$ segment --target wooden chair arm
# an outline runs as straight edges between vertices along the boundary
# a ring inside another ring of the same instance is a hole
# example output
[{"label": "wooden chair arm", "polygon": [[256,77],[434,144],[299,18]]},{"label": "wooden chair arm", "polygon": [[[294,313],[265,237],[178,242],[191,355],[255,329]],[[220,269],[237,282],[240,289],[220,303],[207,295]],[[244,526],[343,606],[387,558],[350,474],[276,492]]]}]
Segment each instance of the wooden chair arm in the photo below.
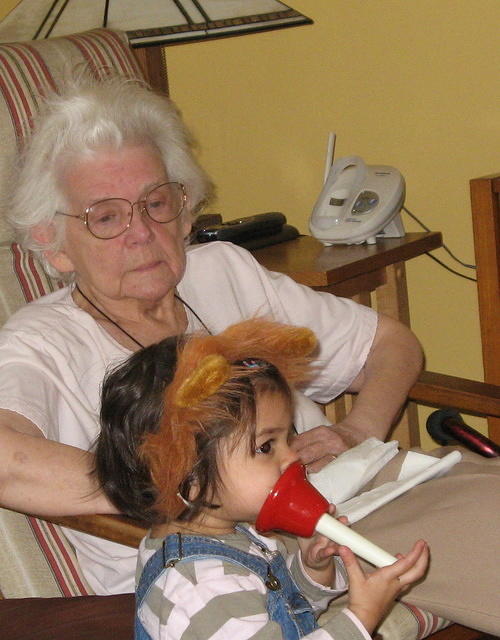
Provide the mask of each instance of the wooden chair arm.
[{"label": "wooden chair arm", "polygon": [[63,516],[44,516],[43,519],[56,524],[128,546],[133,547],[138,547],[141,539],[146,535],[148,529],[147,525],[127,517],[118,515],[97,514],[93,515]]},{"label": "wooden chair arm", "polygon": [[441,408],[451,407],[464,412],[481,416],[500,417],[500,386],[496,385],[438,373],[424,371],[408,394],[409,399],[417,403]]}]

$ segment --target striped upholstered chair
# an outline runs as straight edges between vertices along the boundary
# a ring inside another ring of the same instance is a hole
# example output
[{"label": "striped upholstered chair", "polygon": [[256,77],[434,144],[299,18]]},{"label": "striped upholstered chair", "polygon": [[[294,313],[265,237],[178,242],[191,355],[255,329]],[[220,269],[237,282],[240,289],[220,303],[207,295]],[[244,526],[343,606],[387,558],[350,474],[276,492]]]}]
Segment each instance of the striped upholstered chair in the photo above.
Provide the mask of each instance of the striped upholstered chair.
[{"label": "striped upholstered chair", "polygon": [[[144,67],[130,48],[124,34],[104,29],[99,29],[83,33],[40,41],[0,45],[0,137],[2,143],[0,161],[0,327],[11,313],[24,303],[60,287],[61,283],[48,277],[30,255],[23,252],[15,242],[4,221],[4,198],[11,168],[17,152],[21,149],[41,100],[47,91],[57,89],[64,71],[74,66],[85,64],[99,77],[111,70],[132,77],[145,78]],[[57,525],[0,508],[0,591],[4,598],[43,597],[91,595],[91,590],[80,571],[75,555],[64,534],[64,530]]]},{"label": "striped upholstered chair", "polygon": [[[33,42],[0,45],[0,137],[2,144],[0,155],[0,326],[11,313],[24,303],[60,287],[61,283],[48,277],[37,263],[14,242],[10,232],[4,223],[4,199],[10,168],[30,129],[33,114],[37,111],[40,99],[48,89],[58,88],[64,68],[85,63],[97,74],[105,74],[108,68],[133,77],[145,77],[155,88],[166,90],[166,72],[161,51],[151,49],[132,52],[124,35],[113,31],[101,29],[65,37]],[[132,638],[131,621],[133,605],[128,598],[111,596],[103,603],[94,598],[79,569],[75,554],[59,525],[0,508],[0,592],[6,598],[14,599],[0,607],[0,636],[16,640],[35,637],[42,639],[69,638]],[[433,636],[436,640],[471,640],[482,635],[456,625]],[[125,539],[123,525],[120,523],[120,541],[135,546],[142,534],[140,527],[127,523]],[[115,530],[97,520],[97,528],[113,538]],[[77,599],[67,599],[59,604],[54,602],[56,596],[84,596]],[[123,635],[113,624],[126,619]]]}]

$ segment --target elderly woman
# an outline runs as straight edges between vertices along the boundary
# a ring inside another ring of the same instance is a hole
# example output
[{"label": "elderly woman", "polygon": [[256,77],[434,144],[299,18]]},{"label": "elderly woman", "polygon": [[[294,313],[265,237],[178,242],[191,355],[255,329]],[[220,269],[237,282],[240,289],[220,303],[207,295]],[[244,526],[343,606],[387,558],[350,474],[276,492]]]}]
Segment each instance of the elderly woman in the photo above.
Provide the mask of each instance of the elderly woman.
[{"label": "elderly woman", "polygon": [[[100,385],[106,370],[142,347],[169,336],[199,330],[215,333],[245,318],[264,314],[282,322],[311,327],[319,338],[321,369],[297,404],[296,425],[300,434],[296,445],[302,460],[316,470],[342,451],[372,435],[385,438],[421,368],[422,356],[417,340],[404,325],[348,300],[315,292],[279,274],[267,272],[244,250],[227,242],[187,247],[193,215],[210,193],[210,182],[193,158],[189,137],[172,103],[139,84],[116,77],[99,85],[87,79],[69,83],[64,95],[50,97],[21,160],[9,216],[24,247],[34,251],[50,273],[65,278],[68,286],[31,304],[14,314],[0,333],[0,474],[0,502],[5,506],[40,514],[114,512],[99,490],[91,473],[92,457],[88,451],[99,430]],[[86,576],[97,593],[132,591],[136,551],[80,533],[67,531]],[[346,390],[359,392],[352,410],[341,424],[324,427],[325,419],[312,400],[326,402]],[[396,537],[395,545],[382,541],[391,549],[407,548],[408,543]],[[390,526],[390,506],[379,511]],[[421,535],[416,522],[408,539]]]}]

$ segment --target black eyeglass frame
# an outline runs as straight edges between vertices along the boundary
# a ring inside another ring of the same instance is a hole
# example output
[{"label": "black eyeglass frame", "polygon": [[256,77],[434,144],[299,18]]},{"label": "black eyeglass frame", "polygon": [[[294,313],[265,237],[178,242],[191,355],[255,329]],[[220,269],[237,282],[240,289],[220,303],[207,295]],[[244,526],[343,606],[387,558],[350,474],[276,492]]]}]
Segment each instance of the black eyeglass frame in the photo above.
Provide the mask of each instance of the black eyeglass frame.
[{"label": "black eyeglass frame", "polygon": [[[153,221],[159,224],[167,224],[172,222],[180,216],[186,206],[187,198],[186,190],[184,184],[176,181],[170,181],[156,185],[142,198],[134,203],[124,198],[117,197],[107,198],[97,201],[85,209],[84,214],[70,214],[56,210],[56,215],[62,215],[68,217],[77,218],[83,221],[90,234],[98,239],[105,240],[110,240],[120,236],[129,229],[133,218],[135,205],[141,205],[140,213],[146,212],[147,216]],[[124,229],[115,235],[107,237],[102,237],[95,234],[88,225],[88,217],[91,209],[97,205],[111,200],[120,200],[126,202],[130,205],[130,214],[128,223]],[[167,185],[176,185],[180,186],[182,193],[182,203],[180,209],[176,215],[170,219],[165,221],[160,221],[155,219],[148,210],[146,206],[146,201],[150,194],[156,190]]]}]

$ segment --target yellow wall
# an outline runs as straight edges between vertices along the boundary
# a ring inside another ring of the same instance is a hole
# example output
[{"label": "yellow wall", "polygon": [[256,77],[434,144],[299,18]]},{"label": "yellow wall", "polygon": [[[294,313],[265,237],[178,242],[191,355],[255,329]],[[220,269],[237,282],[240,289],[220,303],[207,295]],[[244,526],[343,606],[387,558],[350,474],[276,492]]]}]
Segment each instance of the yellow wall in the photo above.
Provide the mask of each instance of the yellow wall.
[{"label": "yellow wall", "polygon": [[[446,242],[467,264],[474,261],[468,185],[468,179],[500,170],[500,139],[498,63],[498,27],[500,11],[499,0],[376,0],[289,0],[293,7],[313,18],[315,25],[216,41],[168,47],[167,56],[171,91],[200,144],[201,159],[217,184],[219,195],[214,207],[227,219],[260,211],[283,210],[289,221],[306,233],[308,217],[322,182],[327,131],[337,131],[337,156],[359,154],[369,162],[395,165],[404,173],[407,185],[406,205],[432,229],[442,231]],[[412,325],[425,347],[428,369],[478,379],[483,379],[475,283],[451,275],[425,256],[408,263]],[[415,223],[404,216],[406,230],[419,230]],[[441,249],[436,255],[453,265]],[[14,0],[2,1],[0,8],[15,4]]]},{"label": "yellow wall", "polygon": [[[280,210],[303,232],[322,180],[328,130],[337,131],[337,156],[359,154],[370,163],[389,163],[401,169],[407,181],[406,206],[434,230],[441,230],[449,247],[466,263],[474,263],[468,179],[500,170],[500,100],[498,30],[500,7],[498,0],[419,0],[413,3],[402,0],[293,0],[292,6],[314,19],[314,25],[219,41],[167,48],[167,56],[172,96],[179,103],[201,146],[201,158],[220,188],[217,206],[226,219],[259,211]],[[408,263],[412,326],[425,346],[428,369],[476,379],[483,376],[475,283],[448,273],[424,255]],[[475,274],[454,264],[441,249],[435,254],[467,275]],[[406,230],[419,230],[418,226],[405,216]],[[469,420],[476,426],[483,426],[480,421]]]},{"label": "yellow wall", "polygon": [[18,4],[17,0],[0,0],[0,17],[2,18],[11,10]]}]

